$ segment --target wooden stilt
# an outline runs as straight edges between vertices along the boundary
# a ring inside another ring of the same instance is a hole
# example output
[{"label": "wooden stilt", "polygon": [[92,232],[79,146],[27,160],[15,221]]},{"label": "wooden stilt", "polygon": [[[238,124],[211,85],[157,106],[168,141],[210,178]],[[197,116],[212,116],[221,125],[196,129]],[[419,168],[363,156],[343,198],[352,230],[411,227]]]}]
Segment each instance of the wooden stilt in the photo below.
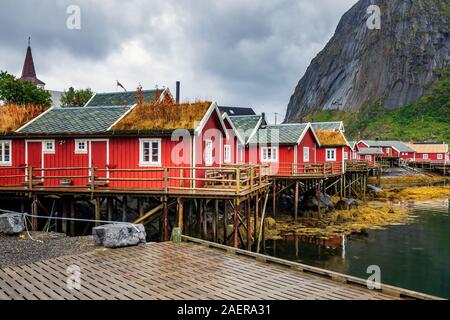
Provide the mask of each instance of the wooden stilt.
[{"label": "wooden stilt", "polygon": [[[63,219],[67,218],[68,214],[67,211],[67,207],[66,198],[64,197],[61,198],[62,204],[62,215]],[[62,232],[65,234],[67,234],[68,231],[67,226],[67,220],[62,220],[61,223]]]},{"label": "wooden stilt", "polygon": [[238,201],[236,201],[234,205],[233,228],[234,235],[233,240],[233,246],[236,248],[238,248],[238,215],[239,213],[238,209],[240,205]]},{"label": "wooden stilt", "polygon": [[214,202],[214,213],[212,223],[213,238],[213,242],[217,243],[218,234],[217,230],[218,226],[219,214],[219,202],[220,201],[216,200]]},{"label": "wooden stilt", "polygon": [[[74,197],[71,197],[70,200],[70,218],[73,219],[75,218],[75,202]],[[70,223],[70,236],[75,236],[75,221],[71,220]]]},{"label": "wooden stilt", "polygon": [[37,196],[33,196],[32,209],[32,214],[33,216],[31,220],[32,220],[32,231],[37,231],[38,226],[38,222],[36,217],[34,217],[38,215],[38,198]]},{"label": "wooden stilt", "polygon": [[164,198],[163,203],[163,237],[164,241],[169,241],[169,218],[168,207],[167,198]]},{"label": "wooden stilt", "polygon": [[128,200],[127,202],[128,198],[127,196],[124,196],[122,200],[122,220],[123,222],[127,222],[128,219],[127,218]]},{"label": "wooden stilt", "polygon": [[276,185],[276,181],[274,181],[273,184],[273,189],[272,193],[273,195],[272,212],[273,210],[272,214],[275,219],[276,215],[276,193],[277,189]]},{"label": "wooden stilt", "polygon": [[255,197],[255,202],[254,219],[254,241],[256,241],[258,237],[258,233],[259,217],[259,193],[257,193]]},{"label": "wooden stilt", "polygon": [[113,219],[113,199],[110,197],[108,197],[107,200],[107,217],[108,221],[112,221]]},{"label": "wooden stilt", "polygon": [[321,196],[320,179],[317,183],[316,189],[316,193],[318,206],[318,217],[320,220],[321,216]]},{"label": "wooden stilt", "polygon": [[183,234],[184,224],[184,201],[182,198],[178,198],[178,229],[179,227],[182,234]]},{"label": "wooden stilt", "polygon": [[228,217],[228,209],[227,200],[224,200],[223,208],[224,212],[223,217],[223,230],[224,236],[223,241],[224,245],[227,245],[227,235]]},{"label": "wooden stilt", "polygon": [[299,182],[297,181],[295,182],[294,199],[294,221],[297,222],[298,216],[298,210],[299,192]]},{"label": "wooden stilt", "polygon": [[251,220],[251,201],[249,198],[246,202],[247,206],[246,213],[246,238],[247,250],[251,251],[252,240],[250,218]]},{"label": "wooden stilt", "polygon": [[[95,220],[101,220],[101,201],[100,197],[97,196],[95,199]],[[101,224],[98,222],[96,222],[96,226],[98,226]]]}]

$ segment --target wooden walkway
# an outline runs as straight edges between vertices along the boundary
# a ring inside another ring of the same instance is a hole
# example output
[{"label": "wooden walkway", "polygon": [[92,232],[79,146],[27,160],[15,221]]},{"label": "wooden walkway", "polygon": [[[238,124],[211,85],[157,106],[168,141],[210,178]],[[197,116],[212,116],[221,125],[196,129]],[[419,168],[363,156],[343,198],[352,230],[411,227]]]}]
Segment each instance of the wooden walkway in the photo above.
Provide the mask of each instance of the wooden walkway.
[{"label": "wooden walkway", "polygon": [[[122,300],[135,299],[196,299],[235,299],[239,300],[264,299],[393,299],[393,297],[376,291],[372,291],[365,288],[346,284],[313,274],[298,271],[275,264],[262,263],[250,257],[227,254],[222,251],[191,243],[166,243],[152,243],[136,247],[112,250],[102,249],[80,255],[63,257],[16,267],[0,269],[0,299],[29,299],[33,300],[66,299],[70,300],[77,299],[118,299]],[[67,277],[67,266],[76,265],[81,268],[81,290],[69,290],[66,285]]]}]

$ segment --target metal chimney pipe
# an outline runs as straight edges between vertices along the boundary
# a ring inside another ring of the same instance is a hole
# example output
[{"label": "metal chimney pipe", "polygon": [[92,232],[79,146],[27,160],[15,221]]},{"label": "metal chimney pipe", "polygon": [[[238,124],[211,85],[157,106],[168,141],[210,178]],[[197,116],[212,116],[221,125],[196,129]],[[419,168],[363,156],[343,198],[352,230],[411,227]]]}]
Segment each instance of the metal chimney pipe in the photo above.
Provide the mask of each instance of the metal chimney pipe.
[{"label": "metal chimney pipe", "polygon": [[180,81],[177,81],[176,84],[176,103],[179,104],[180,102]]}]

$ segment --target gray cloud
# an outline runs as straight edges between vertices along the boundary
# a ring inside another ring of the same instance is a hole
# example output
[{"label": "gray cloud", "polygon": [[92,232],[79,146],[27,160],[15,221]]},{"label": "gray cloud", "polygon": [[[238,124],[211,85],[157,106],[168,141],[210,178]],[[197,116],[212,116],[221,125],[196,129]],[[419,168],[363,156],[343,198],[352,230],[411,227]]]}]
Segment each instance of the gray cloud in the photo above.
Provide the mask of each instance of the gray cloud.
[{"label": "gray cloud", "polygon": [[[0,22],[1,34],[0,68],[18,74],[22,66],[28,34],[32,36],[32,45],[39,77],[46,82],[48,88],[63,89],[69,86],[90,87],[97,91],[115,91],[114,80],[119,79],[132,88],[140,81],[146,88],[158,83],[172,86],[176,79],[183,80],[183,96],[192,100],[196,98],[208,98],[216,100],[221,104],[254,106],[260,111],[283,113],[295,86],[312,59],[323,47],[331,36],[342,14],[354,4],[357,0],[278,0],[225,0],[193,0],[179,1],[173,0],[133,1],[105,0],[63,0],[55,1],[45,0],[11,1],[1,0]],[[75,31],[66,29],[66,7],[73,4],[81,7],[82,29]]]}]

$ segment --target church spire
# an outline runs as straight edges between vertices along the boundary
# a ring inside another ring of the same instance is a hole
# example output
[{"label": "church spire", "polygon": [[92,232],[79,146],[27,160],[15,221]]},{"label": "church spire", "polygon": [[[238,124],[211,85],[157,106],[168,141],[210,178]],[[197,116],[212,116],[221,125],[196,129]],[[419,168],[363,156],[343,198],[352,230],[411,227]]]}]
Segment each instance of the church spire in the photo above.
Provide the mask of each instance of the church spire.
[{"label": "church spire", "polygon": [[37,85],[38,86],[43,88],[45,85],[45,83],[38,79],[36,73],[32,54],[31,45],[31,37],[29,37],[28,40],[28,46],[24,63],[22,73],[22,75],[20,79],[23,80],[29,81]]}]

